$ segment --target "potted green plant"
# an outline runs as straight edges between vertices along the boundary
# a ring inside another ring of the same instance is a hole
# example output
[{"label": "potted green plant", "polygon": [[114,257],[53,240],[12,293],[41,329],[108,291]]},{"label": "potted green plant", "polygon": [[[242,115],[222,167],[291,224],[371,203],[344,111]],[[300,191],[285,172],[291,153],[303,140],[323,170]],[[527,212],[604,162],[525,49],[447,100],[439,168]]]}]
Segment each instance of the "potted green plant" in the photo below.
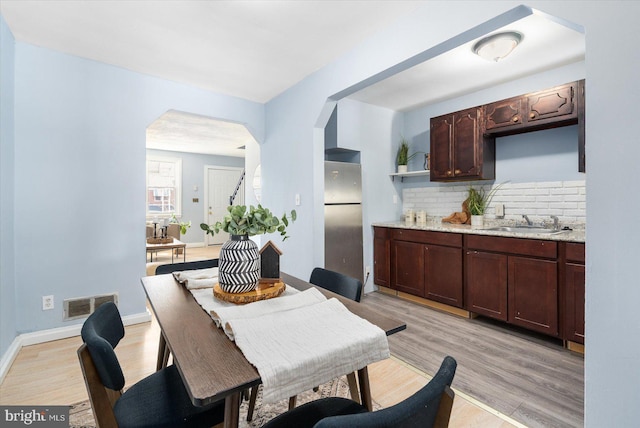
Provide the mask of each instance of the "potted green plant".
[{"label": "potted green plant", "polygon": [[229,233],[231,238],[222,245],[219,257],[219,284],[222,290],[229,293],[241,293],[251,291],[256,288],[260,278],[260,267],[259,252],[256,244],[250,240],[249,236],[278,232],[285,241],[288,237],[286,230],[290,223],[296,220],[297,215],[296,211],[292,210],[289,217],[285,214],[279,218],[275,216],[266,208],[259,204],[257,207],[251,206],[247,209],[245,205],[236,205],[228,206],[225,217],[211,226],[201,222],[200,228],[208,234],[213,235],[222,231]]},{"label": "potted green plant", "polygon": [[408,162],[417,155],[425,152],[416,152],[410,155],[409,154],[409,148],[410,150],[409,142],[402,136],[397,152],[396,158],[397,172],[400,173],[407,173],[407,168]]},{"label": "potted green plant", "polygon": [[469,212],[471,216],[471,226],[483,226],[484,222],[484,215],[493,197],[497,191],[504,183],[502,183],[497,186],[487,193],[484,188],[481,187],[477,189],[470,185],[468,191],[468,196],[466,201]]},{"label": "potted green plant", "polygon": [[180,234],[184,236],[187,232],[187,231],[191,226],[191,221],[187,222],[180,222],[177,218],[175,214],[170,218],[170,223],[178,224],[180,229]]}]

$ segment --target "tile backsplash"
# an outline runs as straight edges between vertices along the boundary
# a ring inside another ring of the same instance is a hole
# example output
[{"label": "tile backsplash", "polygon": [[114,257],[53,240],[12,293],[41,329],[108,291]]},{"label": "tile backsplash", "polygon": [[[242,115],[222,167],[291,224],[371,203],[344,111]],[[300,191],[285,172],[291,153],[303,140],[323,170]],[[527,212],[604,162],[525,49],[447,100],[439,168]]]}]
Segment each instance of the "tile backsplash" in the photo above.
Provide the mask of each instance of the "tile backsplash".
[{"label": "tile backsplash", "polygon": [[[558,216],[560,223],[582,225],[586,224],[586,184],[584,180],[578,181],[568,181],[513,183],[506,182],[497,190],[486,212],[485,217],[491,219],[495,218],[495,204],[504,204],[504,220],[522,221],[522,215],[526,215],[535,222],[548,222],[551,215]],[[484,188],[487,193],[500,184],[491,185],[481,182],[443,183],[435,187],[409,188],[403,189],[403,212],[409,209],[416,211],[424,210],[429,217],[445,217],[451,214],[462,210],[462,203],[467,197],[469,185]]]}]

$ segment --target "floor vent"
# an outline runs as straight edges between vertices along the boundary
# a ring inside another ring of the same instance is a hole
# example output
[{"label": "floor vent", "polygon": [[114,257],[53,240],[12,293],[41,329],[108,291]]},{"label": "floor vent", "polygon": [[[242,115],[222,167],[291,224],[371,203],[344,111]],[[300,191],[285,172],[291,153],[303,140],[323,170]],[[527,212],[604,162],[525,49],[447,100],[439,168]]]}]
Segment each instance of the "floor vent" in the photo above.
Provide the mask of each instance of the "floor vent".
[{"label": "floor vent", "polygon": [[97,307],[106,302],[114,302],[117,306],[118,302],[118,296],[117,292],[112,294],[100,295],[97,296],[69,299],[64,300],[64,320],[71,320],[80,318],[84,318],[94,312]]}]

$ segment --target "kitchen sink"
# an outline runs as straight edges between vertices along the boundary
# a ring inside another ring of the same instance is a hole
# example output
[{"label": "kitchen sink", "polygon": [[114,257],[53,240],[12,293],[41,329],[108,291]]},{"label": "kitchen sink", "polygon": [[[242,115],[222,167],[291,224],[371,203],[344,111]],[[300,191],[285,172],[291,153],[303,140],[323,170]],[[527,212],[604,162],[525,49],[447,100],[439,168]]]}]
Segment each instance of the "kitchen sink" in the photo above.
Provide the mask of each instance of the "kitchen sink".
[{"label": "kitchen sink", "polygon": [[566,232],[570,230],[566,230],[562,229],[558,230],[552,228],[548,228],[529,226],[517,226],[513,227],[503,226],[499,226],[486,229],[486,230],[497,231],[509,232],[514,233],[526,233],[549,234],[556,234]]}]

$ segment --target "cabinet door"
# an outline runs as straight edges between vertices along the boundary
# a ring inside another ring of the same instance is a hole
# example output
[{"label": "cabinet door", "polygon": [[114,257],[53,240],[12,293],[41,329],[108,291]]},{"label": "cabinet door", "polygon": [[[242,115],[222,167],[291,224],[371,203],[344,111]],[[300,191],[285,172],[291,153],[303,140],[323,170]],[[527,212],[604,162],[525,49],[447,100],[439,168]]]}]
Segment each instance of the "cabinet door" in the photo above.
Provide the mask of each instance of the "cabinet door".
[{"label": "cabinet door", "polygon": [[463,307],[462,261],[462,249],[428,244],[424,246],[425,264],[425,296],[426,298],[457,307]]},{"label": "cabinet door", "polygon": [[388,232],[386,229],[374,228],[374,246],[373,250],[374,254],[374,280],[375,284],[386,287],[390,287],[390,240],[388,236]]},{"label": "cabinet door", "polygon": [[541,124],[548,121],[552,121],[577,119],[577,106],[576,99],[577,83],[573,83],[557,87],[552,89],[531,94],[527,96],[527,122],[532,125],[537,123]]},{"label": "cabinet door", "polygon": [[452,178],[453,174],[451,163],[453,137],[453,115],[447,115],[431,119],[430,130],[430,176],[432,180]]},{"label": "cabinet door", "polygon": [[565,322],[565,339],[575,342],[584,344],[584,337],[585,333],[584,329],[585,317],[585,266],[580,264],[566,263],[566,292],[564,322]]},{"label": "cabinet door", "polygon": [[523,102],[525,99],[521,97],[517,97],[488,104],[483,107],[484,111],[484,125],[486,131],[497,132],[503,130],[507,130],[512,131],[523,126]]},{"label": "cabinet door", "polygon": [[522,257],[508,256],[508,314],[509,322],[526,328],[554,336],[559,334],[558,328],[557,261],[541,260]]},{"label": "cabinet door", "polygon": [[506,255],[474,251],[467,251],[465,261],[466,307],[468,311],[504,321],[508,320],[507,309],[507,283],[508,259]]},{"label": "cabinet door", "polygon": [[479,175],[480,156],[479,157],[481,132],[480,131],[480,108],[472,108],[454,114],[453,133],[453,153],[452,160],[453,174],[455,178],[471,177],[475,177]]},{"label": "cabinet door", "polygon": [[423,244],[393,240],[393,244],[394,258],[393,279],[392,288],[404,292],[421,297],[425,297],[424,288],[424,265]]}]

